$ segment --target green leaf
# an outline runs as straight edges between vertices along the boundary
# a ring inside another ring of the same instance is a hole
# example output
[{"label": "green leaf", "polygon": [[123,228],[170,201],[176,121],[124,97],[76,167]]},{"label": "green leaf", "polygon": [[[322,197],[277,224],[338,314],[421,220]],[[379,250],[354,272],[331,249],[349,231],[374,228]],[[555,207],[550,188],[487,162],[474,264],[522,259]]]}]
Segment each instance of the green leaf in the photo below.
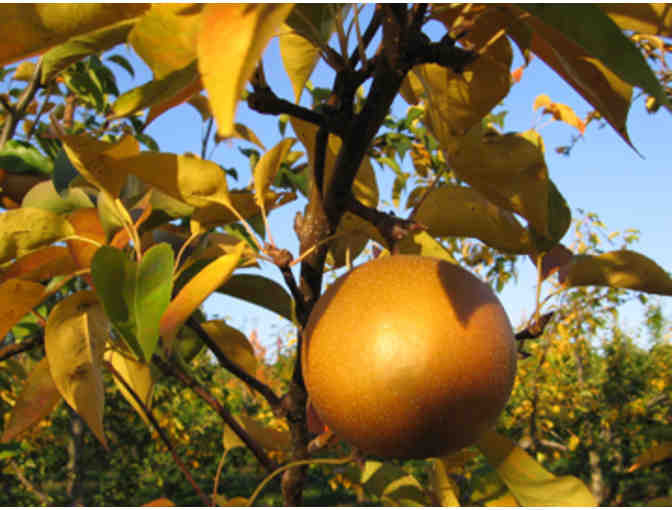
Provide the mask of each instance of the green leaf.
[{"label": "green leaf", "polygon": [[96,253],[91,264],[91,268],[93,280],[106,312],[112,323],[136,355],[142,360],[149,361],[158,346],[160,320],[170,301],[172,289],[173,251],[168,243],[161,243],[149,249],[143,256],[140,265],[131,260],[121,251],[108,246],[101,247]]},{"label": "green leaf", "polygon": [[0,168],[6,172],[11,173],[33,173],[47,175],[51,175],[53,171],[54,165],[52,161],[26,142],[14,140],[9,140],[0,151]]},{"label": "green leaf", "polygon": [[57,213],[68,213],[77,209],[94,207],[93,203],[85,191],[79,188],[67,189],[61,194],[57,192],[52,181],[44,181],[39,183],[29,190],[24,197],[22,201],[22,207],[30,207],[44,209]]},{"label": "green leaf", "polygon": [[81,291],[67,297],[56,305],[49,315],[45,329],[45,351],[53,381],[66,402],[79,414],[106,449],[108,448],[103,429],[104,391],[102,373],[102,358],[108,335],[108,320],[94,293],[90,291]]},{"label": "green leaf", "polygon": [[521,506],[596,506],[596,500],[582,481],[572,476],[565,476],[557,477],[547,471],[528,454],[507,437],[497,434],[494,430],[490,430],[477,443],[478,447]]},{"label": "green leaf", "polygon": [[617,250],[598,255],[574,255],[567,269],[568,273],[563,286],[570,287],[589,285],[609,286],[613,288],[624,288],[662,295],[672,295],[672,279],[667,272],[652,260],[642,254],[628,250]]},{"label": "green leaf", "polygon": [[129,75],[133,78],[135,77],[135,73],[133,68],[129,61],[124,57],[120,55],[115,54],[108,57],[106,59],[118,65],[128,72]]},{"label": "green leaf", "polygon": [[87,56],[96,54],[111,48],[126,41],[129,33],[137,20],[131,19],[110,25],[86,34],[76,36],[71,38],[64,43],[49,50],[43,57],[42,82],[45,83],[71,64]]},{"label": "green leaf", "polygon": [[10,210],[0,214],[0,263],[19,257],[29,252],[48,245],[74,234],[74,228],[66,219],[55,213],[43,209],[23,208]]},{"label": "green leaf", "polygon": [[68,188],[71,182],[80,175],[78,171],[74,166],[63,149],[61,149],[56,157],[54,164],[54,168],[52,178],[55,190],[59,193],[61,193]]},{"label": "green leaf", "polygon": [[255,274],[234,274],[230,279],[217,289],[217,292],[231,296],[254,304],[265,308],[274,312],[290,321],[293,321],[293,300],[284,288],[276,282],[266,277]]},{"label": "green leaf", "polygon": [[582,47],[592,56],[598,59],[612,71],[625,81],[642,89],[654,97],[661,104],[670,106],[666,93],[640,51],[633,43],[599,6],[591,4],[521,4],[520,6]]}]

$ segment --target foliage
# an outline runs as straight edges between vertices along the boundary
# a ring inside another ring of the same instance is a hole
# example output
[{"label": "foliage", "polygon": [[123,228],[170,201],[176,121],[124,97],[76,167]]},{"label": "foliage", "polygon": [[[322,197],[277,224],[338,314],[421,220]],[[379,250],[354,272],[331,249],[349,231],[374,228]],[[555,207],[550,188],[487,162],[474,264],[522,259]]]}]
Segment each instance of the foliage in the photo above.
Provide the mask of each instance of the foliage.
[{"label": "foliage", "polygon": [[[3,16],[6,37],[0,44],[0,77],[6,90],[0,96],[0,314],[0,399],[3,427],[0,449],[4,504],[140,505],[164,497],[179,505],[255,503],[249,498],[264,476],[280,465],[287,471],[255,500],[264,504],[475,504],[568,505],[665,503],[670,497],[670,356],[668,326],[658,306],[646,294],[672,295],[672,279],[654,260],[628,249],[636,233],[608,234],[596,215],[582,213],[577,220],[551,177],[540,132],[504,133],[506,113],[495,108],[526,72],[512,67],[514,44],[526,60],[539,57],[595,109],[584,119],[547,96],[538,96],[533,108],[586,134],[591,122],[607,123],[630,145],[626,122],[636,86],[647,96],[646,110],[670,109],[668,58],[672,28],[666,7],[656,4],[573,5],[389,4],[369,7],[316,4],[79,6],[15,4]],[[470,267],[499,291],[514,278],[520,261],[531,260],[538,270],[537,309],[519,333],[521,359],[516,388],[495,432],[452,457],[400,463],[358,456],[321,425],[306,395],[295,353],[326,274],[387,253],[418,253]],[[272,362],[258,338],[248,338],[223,321],[207,320],[199,306],[215,292],[243,299],[292,320],[298,330],[292,346],[283,345]],[[201,155],[164,153],[144,129],[161,114],[187,101],[201,113],[204,130]],[[248,187],[230,188],[241,170],[207,159],[209,145],[228,139],[244,140],[252,178]],[[276,243],[266,221],[273,210],[302,199],[308,204],[295,222],[300,254]],[[277,36],[295,100],[280,99],[265,78],[262,56],[271,38]],[[243,100],[257,113],[277,116],[281,141],[267,150],[251,127],[235,122],[237,104]],[[651,343],[646,348],[618,323],[618,307],[636,296],[648,307],[645,327]],[[127,42],[152,71],[152,80],[130,90],[119,90],[118,73],[135,74],[132,63],[114,49]],[[332,87],[315,86],[309,80],[319,61],[331,69]],[[422,30],[428,20],[440,23],[447,35],[433,42]],[[399,95],[410,105],[403,119],[389,116],[390,104]],[[260,261],[277,266],[285,286],[259,273]],[[392,179],[392,196],[381,196],[380,180]],[[569,155],[576,138],[559,152]],[[298,282],[291,268],[301,264]],[[572,246],[560,243],[573,234]]]}]

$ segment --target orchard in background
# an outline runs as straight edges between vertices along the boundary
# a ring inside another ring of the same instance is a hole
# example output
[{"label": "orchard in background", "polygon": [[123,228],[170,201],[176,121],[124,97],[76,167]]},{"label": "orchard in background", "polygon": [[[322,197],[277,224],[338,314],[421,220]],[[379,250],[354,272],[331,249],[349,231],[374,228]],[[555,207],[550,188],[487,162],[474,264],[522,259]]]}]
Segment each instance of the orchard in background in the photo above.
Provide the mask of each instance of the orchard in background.
[{"label": "orchard in background", "polygon": [[[667,66],[672,17],[665,4],[540,5],[536,4],[225,5],[195,4],[8,4],[3,9],[0,71],[8,88],[0,93],[0,335],[3,478],[18,480],[28,495],[12,492],[20,504],[69,504],[255,504],[281,476],[279,497],[264,502],[300,506],[315,480],[353,498],[344,502],[408,505],[584,505],[670,502],[670,350],[659,305],[648,306],[651,350],[635,346],[617,324],[618,306],[634,296],[647,303],[647,294],[672,295],[672,279],[654,260],[628,249],[636,234],[609,234],[594,213],[575,218],[571,245],[560,244],[573,224],[571,209],[550,177],[539,132],[503,133],[504,115],[493,112],[515,82],[529,78],[524,68],[512,69],[513,51],[542,60],[595,109],[585,119],[542,94],[533,107],[583,133],[592,122],[610,126],[630,146],[626,120],[636,86],[645,96],[649,112],[670,109],[670,73]],[[401,463],[354,449],[321,421],[306,391],[300,357],[309,317],[323,290],[326,274],[345,271],[367,259],[403,254],[433,257],[478,272],[498,291],[511,279],[519,262],[537,266],[536,310],[516,334],[518,373],[512,397],[495,430],[490,428],[470,447],[445,457]],[[296,342],[271,363],[260,346],[221,319],[207,319],[200,306],[215,291],[260,305],[295,323]],[[144,129],[158,116],[187,101],[201,113],[205,127],[201,155],[162,152]],[[85,482],[84,460],[100,449],[111,458],[123,451],[138,476],[109,467],[111,493]],[[236,189],[238,170],[207,159],[209,147],[228,139],[245,141],[253,179]],[[301,249],[292,254],[268,228],[267,215],[304,197],[307,204],[293,225]],[[267,150],[252,127],[235,122],[240,100],[259,113],[277,116],[282,140]],[[274,36],[295,96],[281,99],[266,78],[261,57]],[[132,64],[113,49],[127,42],[152,71],[154,79],[132,90],[119,91],[116,73],[135,73]],[[228,451],[242,446],[251,457],[239,461],[241,483],[232,494],[219,480],[232,473]],[[46,466],[64,467],[64,455],[48,445],[68,434],[65,491]],[[330,88],[314,87],[309,79],[320,59],[334,72]],[[432,41],[422,30],[430,19],[443,24],[446,36]],[[388,110],[398,94],[409,104],[405,118],[393,118]],[[392,196],[380,197],[379,180],[393,179]],[[168,483],[151,473],[153,460],[166,470]],[[262,264],[277,267],[277,280],[259,273]],[[138,439],[137,428],[147,431],[160,448]],[[157,492],[133,489],[151,479]],[[603,252],[601,238],[621,247]],[[309,107],[298,101],[306,90],[313,102]],[[395,205],[393,213],[380,210],[383,200]],[[138,447],[150,456],[143,467]],[[123,477],[125,492],[114,492]],[[410,154],[412,167],[400,163]]]}]

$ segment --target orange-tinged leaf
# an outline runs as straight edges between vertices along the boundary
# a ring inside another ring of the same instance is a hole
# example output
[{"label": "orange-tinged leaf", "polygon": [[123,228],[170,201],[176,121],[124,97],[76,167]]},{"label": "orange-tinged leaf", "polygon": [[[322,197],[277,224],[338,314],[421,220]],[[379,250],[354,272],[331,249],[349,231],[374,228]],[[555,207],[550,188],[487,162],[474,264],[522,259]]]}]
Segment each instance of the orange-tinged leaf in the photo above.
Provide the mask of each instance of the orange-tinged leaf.
[{"label": "orange-tinged leaf", "polygon": [[139,111],[152,107],[145,124],[147,125],[154,119],[167,110],[185,101],[202,89],[202,84],[199,78],[196,62],[194,61],[185,67],[170,73],[160,79],[156,79],[130,90],[118,97],[112,106],[112,111],[109,118],[115,119],[132,115]]},{"label": "orange-tinged leaf", "polygon": [[198,37],[198,62],[205,87],[208,93],[220,136],[225,137],[232,137],[236,107],[247,82],[252,75],[263,52],[271,38],[289,14],[294,4],[210,4],[205,7],[202,13],[202,22]]},{"label": "orange-tinged leaf", "polygon": [[157,499],[152,501],[144,504],[143,507],[174,507],[175,505],[172,501],[166,498],[159,498]]},{"label": "orange-tinged leaf", "polygon": [[61,399],[61,395],[55,385],[50,372],[46,356],[33,367],[29,376],[25,382],[22,391],[13,407],[8,421],[4,429],[0,442],[10,441],[40,421],[51,413]]},{"label": "orange-tinged leaf", "polygon": [[281,141],[268,151],[264,153],[253,170],[255,198],[263,214],[266,215],[265,206],[265,196],[275,176],[279,170],[289,151],[297,140],[290,138]]},{"label": "orange-tinged leaf", "polygon": [[64,238],[74,234],[74,228],[66,219],[59,215],[50,211],[42,209],[22,207],[18,209],[14,209],[0,214],[0,263],[6,262],[15,258],[20,257],[30,252],[47,246]]},{"label": "orange-tinged leaf", "polygon": [[624,288],[662,295],[672,295],[672,279],[665,270],[649,258],[639,253],[628,250],[617,250],[598,255],[575,255],[569,265],[567,276],[564,283],[566,287],[589,285],[609,286],[615,288]]},{"label": "orange-tinged leaf", "polygon": [[586,123],[576,115],[576,113],[569,106],[559,103],[553,103],[546,94],[541,94],[534,100],[533,108],[535,111],[540,108],[543,108],[543,114],[549,114],[556,120],[564,122],[577,129],[582,135],[585,131]]},{"label": "orange-tinged leaf", "polygon": [[235,252],[218,258],[207,266],[188,282],[171,302],[161,318],[160,327],[160,334],[166,342],[172,342],[180,326],[182,326],[194,310],[200,306],[205,299],[228,279],[236,268],[245,247],[245,243],[241,242]]},{"label": "orange-tinged leaf", "polygon": [[108,336],[109,322],[95,294],[89,291],[80,291],[65,298],[54,307],[48,317],[45,332],[45,349],[52,377],[60,393],[69,405],[80,415],[107,450],[107,443],[103,429],[104,390],[102,372],[102,362],[104,347]]},{"label": "orange-tinged leaf", "polygon": [[201,324],[203,328],[229,359],[238,365],[251,375],[255,375],[257,363],[253,348],[246,336],[238,330],[227,325],[225,321],[221,320],[211,320]]},{"label": "orange-tinged leaf", "polygon": [[92,259],[100,244],[104,244],[106,240],[106,235],[99,218],[97,209],[93,208],[79,209],[70,214],[68,219],[75,229],[76,234],[81,237],[89,239],[96,243],[79,240],[68,240],[67,243],[71,256],[78,268],[82,269],[90,267]]},{"label": "orange-tinged leaf", "polygon": [[477,446],[485,456],[489,464],[496,470],[498,475],[507,486],[521,506],[595,506],[596,502],[594,497],[582,481],[572,476],[565,476],[557,477],[547,471],[526,452],[512,441],[491,429],[478,441]]},{"label": "orange-tinged leaf", "polygon": [[18,259],[4,270],[0,277],[0,283],[12,278],[37,282],[50,279],[54,276],[68,274],[75,271],[77,268],[69,252],[68,248],[61,246],[49,246],[49,247],[38,250],[28,254]]},{"label": "orange-tinged leaf", "polygon": [[130,34],[128,41],[134,49],[153,71],[155,79],[160,79],[177,70],[184,68],[196,59],[196,53],[197,39],[201,21],[201,12],[204,6],[195,4],[167,4],[154,4],[139,20]]},{"label": "orange-tinged leaf", "polygon": [[[151,409],[151,400],[154,383],[149,365],[145,363],[131,359],[125,356],[120,352],[111,350],[106,353],[105,357],[124,380],[147,407]],[[123,396],[138,413],[148,426],[150,422],[141,407],[122,383],[115,377],[115,384]]]},{"label": "orange-tinged leaf", "polygon": [[448,185],[444,185],[430,191],[418,208],[414,217],[416,221],[425,226],[432,235],[442,237],[449,236],[474,237],[495,248],[510,253],[527,253],[533,248],[529,234],[512,214],[489,201],[479,192],[471,188]]},{"label": "orange-tinged leaf", "polygon": [[0,338],[4,338],[11,328],[24,316],[40,303],[45,297],[45,287],[41,284],[26,280],[12,279],[5,280],[0,286]]},{"label": "orange-tinged leaf", "polygon": [[41,53],[49,48],[65,41],[70,37],[89,32],[120,21],[138,16],[148,8],[148,4],[104,4],[100,3],[78,4],[44,4],[16,3],[3,6],[2,31],[4,35],[0,44],[0,67],[17,60]]},{"label": "orange-tinged leaf", "polygon": [[606,3],[598,5],[613,21],[623,29],[648,34],[660,35],[668,37],[672,37],[672,11],[666,3]]},{"label": "orange-tinged leaf", "polygon": [[139,153],[139,143],[135,138],[129,135],[124,136],[117,144],[106,143],[85,135],[62,135],[60,138],[66,153],[73,165],[87,181],[117,199],[126,180],[127,176],[117,165],[117,161],[121,158],[127,158]]}]

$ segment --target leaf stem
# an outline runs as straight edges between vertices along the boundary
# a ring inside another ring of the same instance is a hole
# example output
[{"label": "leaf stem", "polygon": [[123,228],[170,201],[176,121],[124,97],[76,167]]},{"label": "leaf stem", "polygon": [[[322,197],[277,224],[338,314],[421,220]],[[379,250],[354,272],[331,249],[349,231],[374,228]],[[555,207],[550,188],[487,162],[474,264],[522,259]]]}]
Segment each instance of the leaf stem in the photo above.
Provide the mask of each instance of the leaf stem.
[{"label": "leaf stem", "polygon": [[176,450],[165,432],[160,426],[153,413],[146,405],[124,378],[119,374],[112,364],[106,361],[106,366],[117,380],[121,383],[141,408],[151,423],[170,452],[176,464],[190,484],[196,492],[205,506],[213,506],[212,502],[208,496],[201,490],[194,480],[186,467],[177,454]]}]

